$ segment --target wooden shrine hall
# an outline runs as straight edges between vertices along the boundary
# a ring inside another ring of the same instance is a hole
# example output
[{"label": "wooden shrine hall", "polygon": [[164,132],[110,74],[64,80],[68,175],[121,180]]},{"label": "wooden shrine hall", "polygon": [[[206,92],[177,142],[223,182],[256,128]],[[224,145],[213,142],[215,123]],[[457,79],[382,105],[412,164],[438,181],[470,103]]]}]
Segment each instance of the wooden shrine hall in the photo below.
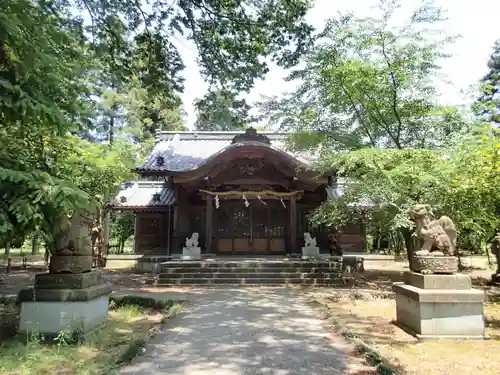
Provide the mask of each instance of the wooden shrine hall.
[{"label": "wooden shrine hall", "polygon": [[[299,254],[304,243],[304,232],[311,232],[323,252],[328,252],[329,233],[322,229],[310,230],[306,216],[330,197],[342,191],[330,176],[320,176],[313,171],[314,155],[287,151],[284,134],[257,131],[251,127],[244,132],[178,132],[164,131],[157,134],[156,146],[143,163],[133,170],[140,176],[138,180],[125,182],[122,189],[111,203],[113,210],[132,211],[136,213],[134,253],[155,256],[173,256],[180,255],[186,240],[194,233],[199,233],[199,244],[202,254],[219,255],[244,255],[251,256]],[[363,225],[354,223],[339,230],[336,234],[340,245],[344,251],[365,251],[366,243]]]}]

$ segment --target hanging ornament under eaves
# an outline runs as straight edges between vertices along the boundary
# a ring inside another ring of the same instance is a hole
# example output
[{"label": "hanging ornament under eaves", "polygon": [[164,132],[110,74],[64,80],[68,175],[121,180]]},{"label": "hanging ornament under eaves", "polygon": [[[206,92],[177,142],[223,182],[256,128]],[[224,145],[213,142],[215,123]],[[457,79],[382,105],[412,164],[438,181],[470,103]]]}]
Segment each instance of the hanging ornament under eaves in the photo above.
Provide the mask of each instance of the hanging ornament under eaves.
[{"label": "hanging ornament under eaves", "polygon": [[264,201],[263,200],[261,196],[259,195],[257,195],[257,197],[261,203],[264,203],[262,204],[266,205],[268,204]]},{"label": "hanging ornament under eaves", "polygon": [[286,208],[286,206],[282,198],[280,196],[280,200],[284,208]]},{"label": "hanging ornament under eaves", "polygon": [[245,207],[249,207],[250,204],[245,195],[242,195],[242,197],[244,201]]}]

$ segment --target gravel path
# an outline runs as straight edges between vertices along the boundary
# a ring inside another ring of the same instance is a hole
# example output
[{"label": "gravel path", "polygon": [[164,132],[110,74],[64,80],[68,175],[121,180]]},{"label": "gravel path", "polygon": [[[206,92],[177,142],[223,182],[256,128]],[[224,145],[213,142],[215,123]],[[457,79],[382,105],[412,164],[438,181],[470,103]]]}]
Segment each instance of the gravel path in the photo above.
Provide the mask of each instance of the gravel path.
[{"label": "gravel path", "polygon": [[318,318],[317,313],[307,305],[298,291],[284,288],[240,289],[208,289],[202,293],[190,296],[184,312],[168,323],[167,328],[154,337],[141,355],[121,371],[122,375],[257,375],[325,375],[348,374],[352,370],[360,367],[360,362],[348,355],[348,348],[342,340],[332,335],[322,320]]}]

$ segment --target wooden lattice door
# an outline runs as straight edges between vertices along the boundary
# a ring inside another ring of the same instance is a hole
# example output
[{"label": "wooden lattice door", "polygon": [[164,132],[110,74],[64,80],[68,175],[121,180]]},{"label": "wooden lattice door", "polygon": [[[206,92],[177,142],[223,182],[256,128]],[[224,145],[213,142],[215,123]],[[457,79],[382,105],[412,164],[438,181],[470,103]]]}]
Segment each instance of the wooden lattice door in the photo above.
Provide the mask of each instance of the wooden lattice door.
[{"label": "wooden lattice door", "polygon": [[274,207],[264,206],[260,205],[252,204],[248,207],[236,204],[221,207],[214,212],[214,226],[213,231],[215,239],[217,252],[222,253],[258,254],[281,253],[285,252],[285,240],[287,211],[280,207]]},{"label": "wooden lattice door", "polygon": [[247,253],[251,252],[251,212],[249,208],[244,206],[240,207],[234,206],[232,212],[232,222],[233,226],[232,230],[233,236],[233,251],[236,253]]}]

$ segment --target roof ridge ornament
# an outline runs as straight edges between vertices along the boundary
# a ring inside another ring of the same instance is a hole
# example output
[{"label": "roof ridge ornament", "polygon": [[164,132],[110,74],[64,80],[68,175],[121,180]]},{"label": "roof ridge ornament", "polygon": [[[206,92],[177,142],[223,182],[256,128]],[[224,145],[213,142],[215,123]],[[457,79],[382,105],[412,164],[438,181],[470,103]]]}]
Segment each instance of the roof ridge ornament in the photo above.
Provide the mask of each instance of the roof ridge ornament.
[{"label": "roof ridge ornament", "polygon": [[245,133],[236,135],[232,140],[232,144],[246,142],[259,142],[267,144],[271,144],[271,143],[270,139],[266,136],[262,134],[258,134],[256,129],[252,127],[250,127],[245,130]]}]

